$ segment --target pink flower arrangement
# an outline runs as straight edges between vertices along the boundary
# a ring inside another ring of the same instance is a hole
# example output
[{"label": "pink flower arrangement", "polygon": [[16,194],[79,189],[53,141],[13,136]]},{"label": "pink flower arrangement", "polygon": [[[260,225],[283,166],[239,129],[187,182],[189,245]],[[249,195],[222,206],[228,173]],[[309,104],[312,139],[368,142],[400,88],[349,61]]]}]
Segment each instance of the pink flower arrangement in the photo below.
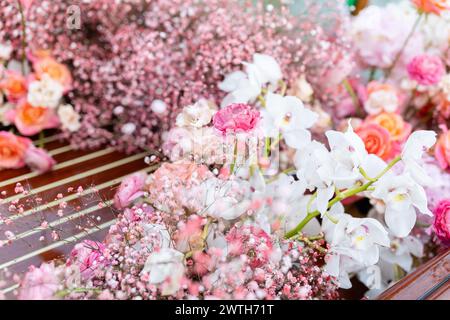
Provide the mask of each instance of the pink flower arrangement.
[{"label": "pink flower arrangement", "polygon": [[23,279],[20,285],[21,289],[19,296],[19,299],[24,300],[51,300],[55,299],[55,294],[60,287],[60,280],[58,276],[58,271],[53,263],[46,263],[37,268],[32,266]]},{"label": "pink flower arrangement", "polygon": [[130,205],[134,201],[140,197],[144,194],[144,188],[147,176],[144,172],[139,172],[129,176],[123,180],[117,192],[114,197],[114,204],[118,209],[122,209]]},{"label": "pink flower arrangement", "polygon": [[44,150],[37,148],[33,145],[32,141],[27,138],[20,137],[8,132],[0,131],[0,168],[14,169],[23,167],[23,166],[27,165],[34,170],[41,172],[50,171],[55,163],[52,157],[47,154]]},{"label": "pink flower arrangement", "polygon": [[[49,0],[35,0],[27,13],[27,25],[28,45],[34,51],[50,48],[56,60],[70,67],[72,74],[72,85],[74,94],[70,95],[71,103],[80,115],[81,129],[75,132],[64,131],[75,147],[97,147],[103,144],[110,143],[128,152],[141,148],[156,147],[161,144],[161,133],[173,127],[178,110],[203,98],[211,98],[217,102],[225,95],[216,87],[226,74],[241,68],[241,63],[250,59],[254,53],[261,52],[275,56],[292,81],[304,73],[313,87],[321,87],[323,75],[335,67],[336,61],[351,60],[351,52],[345,32],[347,17],[340,13],[340,4],[330,2],[328,10],[322,10],[317,1],[307,0],[308,12],[296,18],[284,7],[268,10],[261,4],[254,6],[251,1],[243,1],[244,10],[233,0],[209,0],[204,4],[194,0],[182,1],[157,0],[153,3],[134,1],[119,3],[99,0],[91,2],[62,0],[56,4]],[[20,29],[20,16],[14,3],[7,2],[0,5],[0,19],[6,22],[0,33],[0,41],[10,41],[14,48],[19,50],[21,46],[20,35],[12,31]],[[72,5],[78,6],[82,15],[80,32],[73,32],[66,27],[66,11]],[[328,93],[317,91],[317,98],[330,105],[332,99]],[[120,128],[129,123],[134,124],[134,130],[125,135]],[[165,107],[163,112],[154,111],[150,106],[161,106],[163,101]],[[65,74],[62,68],[56,68],[56,73]],[[114,124],[112,132],[105,127]],[[35,66],[40,70],[41,62]],[[348,64],[341,65],[348,70]]]},{"label": "pink flower arrangement", "polygon": [[431,55],[424,54],[414,57],[407,67],[408,74],[411,79],[416,81],[421,85],[429,86],[437,84],[441,79],[445,73],[445,67],[440,57]]},{"label": "pink flower arrangement", "polygon": [[434,210],[434,225],[433,223],[434,230],[439,239],[446,245],[450,245],[450,200],[446,199],[438,203],[438,204]]},{"label": "pink flower arrangement", "polygon": [[213,118],[213,122],[214,128],[223,134],[232,133],[245,132],[249,132],[255,128],[260,118],[260,114],[257,110],[250,106],[245,104],[232,104],[220,110],[215,114]]}]

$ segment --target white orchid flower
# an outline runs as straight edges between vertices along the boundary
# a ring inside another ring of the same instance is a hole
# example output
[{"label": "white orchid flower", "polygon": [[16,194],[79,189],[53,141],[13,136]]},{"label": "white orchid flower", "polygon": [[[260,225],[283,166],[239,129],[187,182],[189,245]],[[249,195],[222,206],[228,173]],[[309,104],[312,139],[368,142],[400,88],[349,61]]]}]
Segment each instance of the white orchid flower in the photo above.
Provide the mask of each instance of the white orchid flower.
[{"label": "white orchid flower", "polygon": [[375,189],[371,195],[373,198],[382,200],[386,204],[385,219],[386,223],[393,235],[400,237],[407,237],[414,226],[416,221],[416,207],[422,214],[432,215],[427,206],[427,200],[424,188],[417,183],[408,172],[398,176],[393,176],[388,174],[382,177],[375,185]]},{"label": "white orchid flower", "polygon": [[327,257],[327,264],[325,269],[329,274],[338,278],[340,282],[340,287],[345,288],[352,287],[349,278],[349,274],[360,270],[366,267],[376,264],[379,259],[379,246],[384,246],[388,247],[390,243],[388,233],[384,228],[381,223],[374,219],[370,218],[355,218],[350,215],[341,213],[333,216],[338,219],[338,223],[334,226],[330,224],[324,228],[325,236],[327,241],[331,246],[330,253]]},{"label": "white orchid flower", "polygon": [[184,107],[182,112],[177,116],[176,121],[176,125],[179,127],[191,127],[200,128],[207,125],[211,122],[213,115],[216,113],[217,109],[216,105],[212,102],[205,99],[201,99],[194,104]]},{"label": "white orchid flower", "polygon": [[261,94],[262,88],[265,84],[270,84],[272,88],[276,88],[277,84],[282,78],[281,68],[273,57],[262,54],[254,54],[252,63],[244,62],[245,72],[241,71],[237,71],[229,74],[225,78],[218,86],[221,89],[229,94],[222,100],[221,107],[225,107],[232,103],[247,103],[252,102]]},{"label": "white orchid flower", "polygon": [[255,53],[253,57],[253,63],[259,72],[259,79],[262,84],[269,83],[276,87],[278,81],[282,80],[282,72],[280,67],[276,60],[272,57],[268,55]]},{"label": "white orchid flower", "polygon": [[296,97],[292,96],[288,96],[284,97],[280,95],[271,93],[269,92],[266,97],[266,107],[262,113],[262,119],[263,132],[269,136],[273,137],[276,133],[281,132],[288,146],[297,149],[305,147],[311,140],[311,134],[307,129],[311,128],[318,118],[318,115],[314,112],[304,107],[302,101]]},{"label": "white orchid flower", "polygon": [[230,74],[218,85],[220,89],[228,93],[222,101],[221,106],[222,108],[227,106],[233,103],[247,103],[252,102],[259,96],[261,92],[262,86],[261,82],[258,80],[257,71],[253,68],[248,67],[248,74],[241,71],[237,71]]},{"label": "white orchid flower", "polygon": [[409,137],[403,148],[402,155],[402,160],[405,165],[405,171],[409,172],[414,179],[420,184],[425,186],[430,185],[433,183],[432,179],[428,176],[424,170],[418,163],[421,159],[424,153],[433,146],[436,142],[436,133],[432,131],[419,130],[412,133]]},{"label": "white orchid flower", "polygon": [[324,145],[316,141],[312,141],[307,146],[302,149],[297,151],[295,158],[295,165],[297,169],[297,176],[300,181],[305,181],[310,191],[317,190],[316,205],[318,211],[323,214],[326,212],[329,200],[333,197],[335,190],[331,176],[334,171],[334,166],[331,158],[329,152]]}]

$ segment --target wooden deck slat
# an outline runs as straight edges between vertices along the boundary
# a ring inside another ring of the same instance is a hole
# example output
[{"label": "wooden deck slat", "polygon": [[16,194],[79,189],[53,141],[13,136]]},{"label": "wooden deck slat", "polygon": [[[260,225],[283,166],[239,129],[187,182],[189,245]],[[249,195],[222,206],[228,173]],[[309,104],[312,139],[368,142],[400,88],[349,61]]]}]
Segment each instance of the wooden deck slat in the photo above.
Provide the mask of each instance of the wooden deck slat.
[{"label": "wooden deck slat", "polygon": [[[8,192],[0,201],[0,218],[10,218],[13,223],[5,224],[4,220],[0,220],[0,241],[5,239],[5,230],[12,231],[17,237],[0,249],[0,272],[7,270],[13,273],[24,273],[30,265],[39,265],[43,262],[58,258],[62,258],[70,252],[76,242],[86,239],[102,241],[106,235],[110,226],[117,216],[117,212],[107,205],[112,205],[112,199],[122,179],[133,172],[139,171],[152,172],[153,168],[144,163],[144,158],[149,154],[145,152],[133,155],[124,155],[110,148],[90,151],[74,150],[66,143],[59,141],[57,136],[46,138],[46,147],[58,162],[52,171],[42,175],[31,171],[26,168],[14,170],[6,170],[0,171],[0,191]],[[8,298],[15,298],[12,294],[17,287],[13,280],[8,278],[5,285],[0,289],[6,293]],[[13,214],[7,210],[12,201],[17,201],[24,206],[24,212],[20,214]],[[31,192],[27,195],[14,193],[15,184],[19,182]],[[61,216],[56,215],[62,202],[68,203]],[[53,241],[51,235],[52,230],[57,230],[60,240]],[[79,185],[85,190],[79,195],[76,191]],[[36,204],[36,197],[43,198],[42,203]],[[68,194],[68,187],[75,188],[74,192]],[[40,225],[45,220],[48,224],[45,228]],[[106,206],[99,206],[99,202],[106,202]],[[59,193],[63,195],[62,199],[56,198]]]}]

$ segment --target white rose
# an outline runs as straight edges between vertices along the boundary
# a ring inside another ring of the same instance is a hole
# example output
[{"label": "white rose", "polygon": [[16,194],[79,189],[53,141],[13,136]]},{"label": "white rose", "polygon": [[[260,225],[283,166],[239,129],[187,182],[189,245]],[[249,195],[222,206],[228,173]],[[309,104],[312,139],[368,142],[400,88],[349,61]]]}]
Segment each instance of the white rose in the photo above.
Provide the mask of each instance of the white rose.
[{"label": "white rose", "polygon": [[80,121],[80,116],[74,109],[70,104],[66,104],[59,107],[58,111],[58,115],[61,122],[63,128],[68,130],[72,132],[77,131],[80,127],[81,126]]},{"label": "white rose", "polygon": [[176,250],[168,248],[164,248],[159,251],[151,253],[148,257],[141,273],[149,273],[149,282],[152,284],[160,284],[165,283],[162,287],[162,295],[170,295],[176,293],[179,289],[181,285],[180,281],[184,273],[184,264],[183,266],[184,255],[180,252]]},{"label": "white rose", "polygon": [[370,95],[364,106],[366,111],[370,114],[373,115],[377,114],[383,111],[391,112],[395,112],[399,104],[399,101],[397,95],[394,91],[388,90],[378,90]]},{"label": "white rose", "polygon": [[11,124],[4,116],[7,111],[13,109],[14,107],[12,104],[8,103],[3,104],[4,101],[3,100],[4,98],[2,93],[0,91],[0,123],[5,126],[9,126]]},{"label": "white rose", "polygon": [[4,44],[0,43],[0,60],[9,60],[11,56],[12,50],[13,49],[11,45],[9,44]]},{"label": "white rose", "polygon": [[202,127],[210,123],[217,109],[217,108],[213,102],[202,99],[192,105],[185,107],[182,112],[177,117],[176,122],[177,126],[181,127],[190,126],[198,128]]},{"label": "white rose", "polygon": [[33,81],[29,86],[27,99],[29,103],[33,106],[37,107],[41,107],[56,108],[59,104],[61,97],[62,99],[64,89],[62,85],[48,76],[44,76],[41,80],[37,81]]},{"label": "white rose", "polygon": [[296,81],[295,85],[293,95],[297,96],[299,99],[306,103],[310,102],[312,99],[314,92],[313,88],[312,87],[307,81],[305,77],[306,76],[302,76]]}]

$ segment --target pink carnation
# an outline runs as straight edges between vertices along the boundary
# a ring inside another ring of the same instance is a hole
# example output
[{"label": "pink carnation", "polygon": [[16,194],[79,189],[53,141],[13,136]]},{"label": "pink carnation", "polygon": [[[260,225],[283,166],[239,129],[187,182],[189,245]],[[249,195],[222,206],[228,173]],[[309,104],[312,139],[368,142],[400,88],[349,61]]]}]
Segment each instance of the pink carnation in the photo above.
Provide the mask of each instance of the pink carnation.
[{"label": "pink carnation", "polygon": [[443,244],[450,245],[450,199],[445,199],[438,203],[438,204],[434,211],[435,218],[434,223],[434,228],[435,232],[439,239],[443,241]]},{"label": "pink carnation", "polygon": [[244,132],[248,132],[255,128],[260,118],[260,113],[249,105],[236,103],[237,104],[232,104],[222,109],[216,113],[213,119],[213,123],[214,127],[223,134],[229,133]]},{"label": "pink carnation", "polygon": [[54,296],[58,289],[59,285],[59,281],[57,269],[54,265],[54,263],[44,263],[38,268],[31,266],[29,270],[26,274],[21,284],[20,291],[18,298],[21,300],[49,300],[54,298]]},{"label": "pink carnation", "polygon": [[424,54],[415,57],[412,61],[408,64],[407,69],[410,78],[416,81],[422,85],[434,85],[438,83],[441,79],[445,73],[445,69],[444,65],[442,61],[439,57]]},{"label": "pink carnation", "polygon": [[141,172],[137,172],[125,178],[122,182],[117,193],[115,194],[114,199],[114,205],[119,209],[125,208],[129,205],[135,200],[143,195],[144,193],[143,191],[147,177],[145,173]]},{"label": "pink carnation", "polygon": [[56,163],[56,162],[45,150],[34,147],[32,144],[27,150],[25,154],[25,162],[31,169],[42,173],[51,170]]},{"label": "pink carnation", "polygon": [[100,267],[108,265],[108,261],[105,255],[105,245],[99,242],[88,240],[86,240],[76,245],[75,246],[71,253],[71,258],[70,262],[75,264],[79,266],[82,277],[86,280],[91,278],[95,275],[95,271]]}]

